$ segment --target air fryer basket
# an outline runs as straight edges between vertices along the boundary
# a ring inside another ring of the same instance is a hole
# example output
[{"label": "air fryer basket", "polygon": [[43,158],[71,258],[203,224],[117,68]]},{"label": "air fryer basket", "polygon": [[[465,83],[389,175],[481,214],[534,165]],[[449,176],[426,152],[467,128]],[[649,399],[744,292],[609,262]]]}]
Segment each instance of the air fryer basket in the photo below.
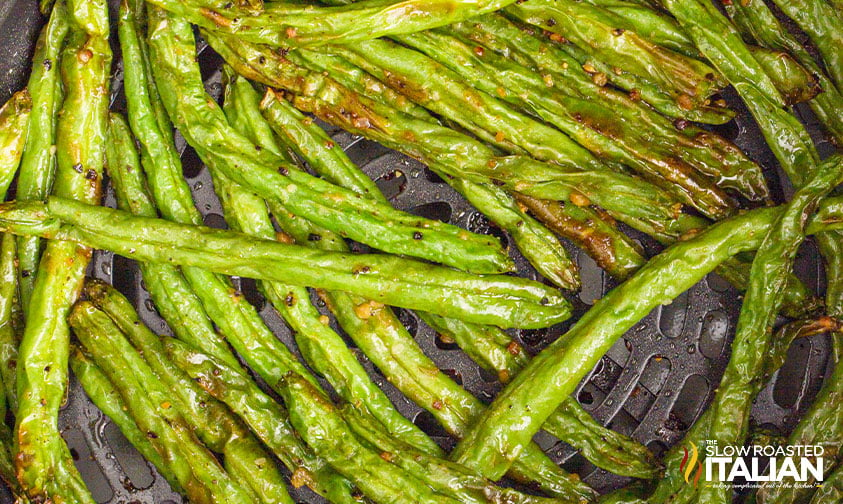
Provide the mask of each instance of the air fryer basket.
[{"label": "air fryer basket", "polygon": [[[729,357],[729,345],[740,310],[741,294],[714,273],[669,304],[654,310],[610,350],[577,389],[577,398],[598,421],[647,445],[658,454],[677,442],[709,402]],[[82,475],[98,503],[176,503],[182,500],[124,438],[117,427],[89,401],[76,380],[71,381],[67,403],[60,416],[60,427]],[[508,245],[508,237],[422,164],[370,141],[323,124],[338,144],[374,179],[397,208],[499,237]],[[757,398],[751,415],[754,424],[775,433],[788,433],[812,401],[829,366],[830,340],[825,334],[796,341],[785,364]],[[9,0],[0,4],[0,104],[25,85],[35,41],[43,21],[33,0]],[[412,313],[398,309],[401,318],[424,351],[446,373],[484,401],[489,402],[500,388],[496,375],[481,370],[454,345],[443,341]],[[575,307],[574,319],[549,329],[512,332],[531,352],[538,352],[561,334],[602,295],[617,284],[586,255],[565,243],[581,270],[583,289],[570,295]],[[88,274],[111,282],[134,302],[143,320],[158,334],[171,334],[146,292],[135,262],[107,252],[96,252]],[[765,167],[775,195],[780,197],[789,190],[755,123],[737,99],[726,91],[725,98],[740,112],[736,120],[717,129]],[[225,222],[208,173],[193,150],[177,137],[186,176],[207,226],[224,227]],[[553,459],[600,491],[615,489],[630,481],[593,466],[568,445],[540,435],[536,439]],[[402,396],[361,353],[356,352],[375,382],[382,387],[400,411],[447,448],[455,443],[438,425],[431,415]],[[259,293],[253,280],[234,278],[235,285],[258,307],[263,318],[283,342],[294,348],[291,332]],[[808,241],[797,258],[796,273],[819,293],[825,288],[821,260],[813,243]],[[202,43],[199,60],[209,93],[219,98],[221,58]],[[125,108],[121,92],[122,68],[116,37],[111,41],[115,51],[113,109]],[[805,107],[798,111],[823,152],[833,149],[823,140],[817,122]],[[515,248],[510,249],[522,276],[539,278]],[[305,488],[291,491],[301,503],[321,503],[325,501]],[[651,255],[660,249],[647,237],[631,232]],[[0,503],[12,502],[11,496],[0,486]],[[114,206],[113,191],[107,186],[105,204]]]}]

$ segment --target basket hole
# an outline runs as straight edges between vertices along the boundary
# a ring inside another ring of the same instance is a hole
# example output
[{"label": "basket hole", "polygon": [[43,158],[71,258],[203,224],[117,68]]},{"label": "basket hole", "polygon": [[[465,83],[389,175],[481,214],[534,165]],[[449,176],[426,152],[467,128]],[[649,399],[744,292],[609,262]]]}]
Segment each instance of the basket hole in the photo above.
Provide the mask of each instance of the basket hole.
[{"label": "basket hole", "polygon": [[447,223],[450,219],[452,214],[452,209],[449,203],[440,201],[438,202],[432,202],[417,206],[408,211],[412,214],[433,220],[436,220]]},{"label": "basket hole", "polygon": [[204,215],[203,220],[204,224],[209,227],[223,230],[228,229],[227,223],[222,215],[212,213]]},{"label": "basket hole", "polygon": [[547,328],[542,328],[538,329],[524,329],[519,332],[521,340],[527,345],[534,347],[540,346],[550,334],[550,330]]},{"label": "basket hole", "polygon": [[442,369],[443,373],[448,376],[456,383],[461,386],[463,385],[463,381],[462,374],[458,371],[454,369]]},{"label": "basket hole", "polygon": [[784,364],[777,375],[773,390],[773,398],[776,404],[786,409],[789,409],[796,405],[802,393],[804,380],[805,380],[810,353],[812,344],[808,341],[803,339],[795,341],[788,350],[786,359]]},{"label": "basket hole", "polygon": [[458,350],[460,348],[455,341],[449,337],[443,335],[437,332],[435,335],[434,342],[435,345],[438,349],[448,351],[454,350]]},{"label": "basket hole", "polygon": [[653,355],[648,361],[639,379],[639,385],[643,386],[656,396],[659,393],[663,386],[671,370],[671,363],[669,359],[660,355]]},{"label": "basket hole", "polygon": [[182,171],[185,177],[190,179],[197,178],[204,168],[204,164],[195,150],[191,146],[187,145],[181,154]]},{"label": "basket hole", "polygon": [[698,374],[691,374],[685,381],[670,411],[667,422],[666,427],[674,431],[683,431],[689,428],[697,418],[702,408],[710,390],[710,384],[706,378]]},{"label": "basket hole", "polygon": [[699,341],[699,348],[701,353],[706,357],[713,360],[719,358],[724,348],[730,325],[728,317],[724,312],[718,310],[707,313],[703,319]]},{"label": "basket hole", "polygon": [[500,241],[502,247],[506,248],[509,242],[506,233],[488,219],[486,216],[479,212],[474,212],[468,217],[467,229],[475,233],[483,234],[497,237]]},{"label": "basket hole", "polygon": [[105,428],[104,437],[114,456],[130,483],[132,488],[137,489],[144,489],[150,487],[154,482],[154,477],[146,461],[124,436],[117,426],[110,421]]},{"label": "basket hole", "polygon": [[406,189],[407,183],[407,178],[403,171],[399,170],[392,170],[375,180],[376,184],[382,193],[387,199],[391,200],[398,196]]},{"label": "basket hole", "polygon": [[576,258],[581,280],[581,288],[579,295],[582,302],[588,305],[594,304],[596,300],[600,299],[603,294],[604,272],[590,256],[584,250],[578,250]]},{"label": "basket hole", "polygon": [[395,313],[397,317],[402,324],[406,329],[414,338],[417,334],[418,330],[418,321],[414,315],[410,311],[399,308],[394,308]]},{"label": "basket hole", "polygon": [[589,474],[597,468],[592,464],[580,453],[577,453],[569,458],[562,466],[562,468],[570,473],[582,476]]},{"label": "basket hole", "polygon": [[666,336],[672,338],[677,338],[681,335],[685,325],[686,315],[688,307],[688,291],[681,294],[669,304],[660,307],[659,322],[659,330]]},{"label": "basket hole", "polygon": [[345,153],[350,160],[355,164],[359,166],[364,166],[380,157],[384,156],[390,152],[387,148],[376,142],[363,138],[354,142],[345,149]]},{"label": "basket hole", "polygon": [[618,363],[604,356],[598,363],[593,371],[589,382],[598,388],[605,391],[610,390],[614,387],[622,373],[623,369]]},{"label": "basket hole", "polygon": [[637,420],[625,410],[621,409],[611,420],[608,426],[611,429],[625,435],[631,435],[639,425]]},{"label": "basket hole", "polygon": [[661,459],[663,455],[667,452],[668,449],[666,445],[660,441],[654,440],[646,444],[646,446],[655,457]]},{"label": "basket hole", "polygon": [[88,489],[96,502],[104,503],[110,501],[114,496],[114,491],[103,472],[101,468],[94,458],[90,448],[87,443],[84,434],[79,430],[75,428],[61,433],[74,456],[74,464],[87,485]]},{"label": "basket hole", "polygon": [[602,403],[606,396],[604,392],[590,382],[585,384],[578,394],[577,399],[585,409],[592,409],[596,406]]},{"label": "basket hole", "polygon": [[430,436],[435,437],[448,437],[448,433],[444,429],[430,412],[426,410],[422,410],[413,418],[413,423]]},{"label": "basket hole", "polygon": [[447,182],[443,179],[437,174],[425,166],[424,172],[426,180],[432,183],[437,184],[443,184]]},{"label": "basket hole", "polygon": [[709,288],[715,291],[720,292],[726,292],[734,288],[726,279],[716,273],[712,273],[706,276],[706,282]]},{"label": "basket hole", "polygon": [[[710,125],[709,127],[712,131],[720,136],[733,142],[737,139],[740,133],[740,128],[736,120],[731,120],[726,123],[718,125]],[[713,101],[715,96],[711,96]]]},{"label": "basket hole", "polygon": [[130,300],[136,301],[138,297],[137,286],[135,279],[136,264],[134,261],[118,255],[113,255],[112,282],[113,287]]},{"label": "basket hole", "polygon": [[479,367],[478,369],[480,377],[484,382],[489,383],[499,383],[499,377],[498,373],[492,370],[487,369],[483,367]]},{"label": "basket hole", "polygon": [[200,69],[202,81],[207,81],[215,76],[215,75],[224,64],[224,60],[210,45],[206,45],[197,56],[197,59]]},{"label": "basket hole", "polygon": [[266,300],[258,288],[255,280],[251,278],[241,278],[240,283],[240,290],[246,299],[254,306],[255,306],[257,311],[261,311],[264,307],[266,303]]}]

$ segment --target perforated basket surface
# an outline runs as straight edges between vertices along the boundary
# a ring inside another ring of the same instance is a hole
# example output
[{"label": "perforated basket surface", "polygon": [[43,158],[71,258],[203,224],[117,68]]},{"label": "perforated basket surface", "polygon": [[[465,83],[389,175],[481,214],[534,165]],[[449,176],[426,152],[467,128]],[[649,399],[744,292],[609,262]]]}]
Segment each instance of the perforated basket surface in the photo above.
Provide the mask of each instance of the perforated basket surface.
[{"label": "perforated basket surface", "polygon": [[[577,399],[597,420],[622,433],[629,434],[658,453],[675,444],[708,404],[729,357],[729,345],[741,305],[740,293],[713,273],[668,305],[656,309],[625,335],[602,359],[577,390]],[[82,475],[98,503],[174,503],[182,501],[150,464],[146,463],[116,428],[86,397],[78,383],[72,379],[67,402],[60,415],[60,427]],[[508,244],[508,237],[420,163],[377,144],[323,124],[338,144],[375,180],[397,208],[462,226],[472,231],[493,234]],[[798,340],[790,350],[786,363],[757,398],[752,414],[754,424],[781,434],[789,432],[813,399],[829,369],[829,338],[823,335]],[[33,0],[0,1],[0,104],[25,85],[35,41],[43,21]],[[445,372],[486,403],[490,401],[501,387],[495,376],[480,369],[453,344],[444,342],[411,312],[398,310],[401,318],[425,353]],[[566,330],[577,318],[616,283],[599,269],[588,256],[565,243],[581,270],[583,289],[570,295],[576,309],[573,319],[550,329],[512,331],[531,353],[538,352]],[[133,261],[105,252],[96,253],[88,274],[111,282],[134,302],[142,318],[155,331],[163,335],[171,332],[155,310]],[[736,143],[765,168],[774,192],[779,199],[790,190],[779,183],[780,173],[754,122],[736,98],[726,91],[725,98],[740,112],[737,120],[716,130]],[[225,222],[208,173],[194,151],[177,138],[187,179],[207,225],[224,228]],[[593,467],[567,444],[539,436],[537,440],[552,458],[569,470],[578,473],[599,492],[614,489],[630,481]],[[360,351],[356,352],[376,383],[383,388],[399,410],[447,448],[455,444],[429,414],[409,401],[392,387]],[[234,278],[235,284],[258,309],[269,326],[283,342],[294,349],[291,332],[257,291],[253,280]],[[818,294],[824,290],[821,259],[810,239],[798,254],[796,271]],[[209,93],[218,98],[222,91],[219,81],[220,57],[201,43],[199,60]],[[124,101],[121,93],[122,67],[116,40],[111,40],[115,51],[113,109],[122,110]],[[832,151],[807,108],[798,110],[823,153]],[[511,253],[522,276],[537,278],[536,273],[512,247]],[[303,503],[325,502],[307,489],[293,490],[294,498]],[[632,233],[651,255],[660,249],[646,237]],[[114,207],[113,193],[108,186],[104,203]],[[0,486],[0,503],[12,501],[7,491]]]}]

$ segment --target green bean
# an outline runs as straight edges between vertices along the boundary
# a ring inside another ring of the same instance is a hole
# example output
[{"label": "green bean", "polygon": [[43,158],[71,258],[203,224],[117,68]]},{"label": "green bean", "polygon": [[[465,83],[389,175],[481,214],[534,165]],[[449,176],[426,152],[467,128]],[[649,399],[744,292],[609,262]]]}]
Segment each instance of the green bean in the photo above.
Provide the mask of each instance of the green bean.
[{"label": "green bean", "polygon": [[[322,115],[324,119],[352,131],[380,141],[415,157],[420,157],[416,140],[420,131],[430,129],[430,124],[417,124],[407,130],[399,129],[389,132],[385,131],[386,117],[393,118],[399,116],[393,110],[380,116],[373,116],[372,123],[380,125],[378,129],[360,127],[360,123],[343,118],[344,111],[357,109],[364,116],[372,116],[368,108],[359,108],[361,103],[366,104],[368,99],[343,92],[342,88],[334,86],[321,75],[302,73],[300,69],[291,69],[288,59],[281,61],[276,54],[243,44],[232,46],[225,45],[223,40],[208,37],[239,71],[267,84],[300,86],[300,80],[310,78],[320,80],[319,86],[307,86],[310,90],[321,86],[330,89],[330,96],[345,95],[339,107],[332,107],[322,102],[299,97],[295,98],[296,106]],[[666,233],[663,227],[646,225],[639,220],[630,220],[619,216],[628,223],[653,235],[662,242],[671,243],[680,231],[684,233],[694,232],[708,224],[704,221],[683,214],[672,226],[672,230]],[[817,304],[802,283],[792,277],[786,293],[788,301],[787,307],[788,313],[798,316],[810,311]],[[728,271],[718,270],[739,288],[745,288],[749,265],[728,261]],[[462,145],[458,147],[449,142],[444,142],[448,147],[438,147],[429,159],[421,159],[431,164],[437,163],[456,152],[462,152],[470,148]],[[433,148],[442,145],[443,140],[455,138],[455,132],[446,129],[429,136]],[[234,50],[241,50],[248,56],[241,58]],[[459,158],[459,162],[465,162],[465,158]],[[292,72],[298,72],[294,78]],[[475,162],[479,159],[471,156]],[[482,165],[482,156],[479,160]]]},{"label": "green bean", "polygon": [[829,75],[836,84],[839,91],[843,86],[843,34],[840,29],[840,25],[843,21],[843,15],[825,0],[806,0],[788,1],[774,0],[774,3],[808,35],[817,48],[824,62]]},{"label": "green bean", "polygon": [[[735,117],[735,112],[727,107],[725,102],[719,100],[690,109],[686,106],[681,106],[669,92],[645,78],[629,72],[617,71],[615,66],[594,57],[579,47],[570,43],[558,34],[544,32],[548,37],[550,46],[569,56],[590,73],[600,79],[604,77],[612,84],[628,92],[631,98],[645,102],[661,113],[672,118],[699,122],[705,124],[725,124]],[[525,24],[520,29],[534,36],[538,28]]]},{"label": "green bean", "polygon": [[32,104],[30,96],[27,90],[23,90],[14,94],[0,109],[0,195],[4,196],[17,171],[21,160],[23,149],[27,136],[28,127]]},{"label": "green bean", "polygon": [[[193,205],[189,190],[181,175],[181,166],[171,138],[160,121],[148,120],[155,117],[154,110],[161,105],[153,96],[152,90],[156,88],[149,73],[139,72],[132,76],[128,97],[132,97],[129,105],[137,110],[135,130],[142,132],[141,143],[149,146],[145,168],[149,174],[151,185],[164,215],[168,218],[178,222],[189,223],[201,222],[201,216]],[[261,319],[251,304],[242,302],[244,298],[225,279],[202,268],[188,267],[181,270],[193,290],[201,300],[205,310],[229,342],[241,353],[247,353],[251,346],[248,342],[256,339],[266,344],[273,355],[271,362],[283,362],[284,368],[306,373],[305,369],[285,346],[279,342]],[[143,198],[142,206],[147,209],[144,214],[154,213],[154,204],[139,193],[138,198]],[[127,29],[133,27],[135,23],[131,22],[132,11],[126,10]],[[126,36],[126,45],[137,41],[137,47],[143,47],[138,38]],[[224,353],[229,362],[234,362],[234,357],[226,350],[218,349],[217,354]],[[157,146],[160,151],[153,151],[151,146]],[[148,118],[142,123],[137,117]],[[136,64],[135,71],[143,68]]]},{"label": "green bean", "polygon": [[416,476],[391,463],[388,455],[366,447],[356,436],[331,402],[297,374],[286,375],[282,394],[289,408],[291,421],[302,434],[308,444],[319,454],[325,457],[334,468],[356,483],[364,493],[377,502],[404,503],[409,504],[418,502],[435,503],[459,503],[460,501],[435,492]]},{"label": "green bean", "polygon": [[803,67],[792,57],[786,53],[770,49],[750,46],[750,52],[771,79],[787,105],[793,105],[811,100],[822,91],[816,77]]},{"label": "green bean", "polygon": [[632,484],[618,490],[602,495],[599,501],[599,504],[644,504],[647,502],[643,497],[643,490],[638,484]]},{"label": "green bean", "polygon": [[506,9],[506,13],[528,23],[561,35],[590,54],[610,65],[627,71],[652,82],[671,95],[680,107],[689,110],[701,105],[714,92],[725,84],[713,69],[706,64],[651,43],[635,32],[620,29],[612,24],[611,15],[607,20],[592,7],[565,0],[555,2],[543,1],[512,5]]},{"label": "green bean", "polygon": [[700,49],[737,90],[761,128],[768,144],[793,182],[798,184],[806,174],[799,172],[796,167],[812,166],[819,160],[810,138],[800,123],[783,107],[784,101],[773,82],[754,58],[749,49],[742,41],[736,30],[714,6],[700,0],[687,1],[665,0],[664,5],[679,21]]},{"label": "green bean", "polygon": [[[502,272],[512,270],[512,262],[494,238],[476,235],[454,226],[400,212],[388,205],[375,202],[301,171],[289,169],[280,159],[266,151],[257,152],[253,144],[231,129],[219,108],[210,103],[194,60],[186,51],[191,39],[188,25],[170,19],[156,24],[150,38],[156,59],[155,67],[159,88],[172,118],[176,119],[180,131],[207,161],[212,156],[215,160],[212,165],[234,181],[269,199],[279,199],[288,210],[319,225],[387,252],[402,253],[478,272]],[[178,27],[179,35],[172,33]]]},{"label": "green bean", "polygon": [[[461,316],[469,321],[498,323],[503,326],[539,327],[565,319],[569,313],[568,305],[556,290],[528,280],[496,275],[479,276],[399,258],[374,254],[346,254],[322,252],[293,245],[248,238],[239,233],[178,224],[156,219],[129,215],[122,211],[92,206],[52,196],[46,204],[32,203],[8,203],[0,206],[0,219],[3,229],[18,234],[36,234],[114,251],[140,260],[188,265],[200,265],[221,273],[270,280],[293,281],[297,284],[353,292],[387,304],[424,310],[448,316]],[[459,306],[445,300],[458,293],[462,297]],[[414,291],[403,291],[412,284]]]},{"label": "green bean", "polygon": [[[29,123],[17,187],[17,199],[22,200],[40,200],[48,195],[53,184],[55,169],[56,121],[63,97],[63,91],[60,75],[61,51],[69,28],[67,11],[64,0],[59,0],[53,8],[46,26],[42,30],[36,46],[28,87],[32,103],[32,119]],[[43,245],[38,237],[19,237],[18,242],[19,275],[21,303],[24,313],[28,312],[29,302]]]},{"label": "green bean", "polygon": [[[90,249],[75,243],[54,241],[47,244],[34,284],[19,352],[17,371],[17,442],[16,470],[21,484],[32,499],[63,499],[79,503],[93,502],[73,463],[70,453],[59,433],[57,424],[58,412],[66,392],[69,345],[69,328],[65,319],[78,294],[91,253]],[[68,43],[63,52],[61,67],[66,94],[56,130],[57,167],[54,194],[92,204],[99,203],[104,157],[111,51],[108,41],[108,11],[104,1],[82,2],[74,0],[67,4],[71,27]]]},{"label": "green bean", "polygon": [[[663,3],[687,30],[700,49],[734,86],[755,118],[768,144],[793,185],[799,188],[813,172],[811,168],[819,162],[819,156],[807,131],[796,118],[783,107],[783,101],[774,84],[750,53],[734,26],[710,3],[697,0],[682,2],[667,0]],[[843,232],[822,233],[816,238],[821,252],[832,263],[837,260],[832,255],[843,246]],[[843,291],[843,278],[837,277],[837,268],[831,268],[829,299],[831,303],[843,305],[843,300],[839,297]],[[842,308],[837,306],[831,309],[836,311]]]},{"label": "green bean", "polygon": [[[483,404],[439,370],[434,362],[427,358],[404,327],[390,310],[372,310],[366,318],[360,318],[354,310],[346,304],[331,304],[329,298],[324,298],[342,326],[350,336],[360,335],[353,341],[401,392],[427,411],[452,435],[461,438],[473,422],[482,416]],[[527,446],[508,474],[520,481],[536,480],[545,492],[558,497],[575,501],[590,500],[593,494],[589,488],[572,477],[568,477],[559,469],[533,444]]]},{"label": "green bean", "polygon": [[699,54],[693,43],[676,22],[668,15],[647,5],[623,0],[586,0],[580,8],[586,19],[603,19],[613,26],[621,29],[633,31],[650,42],[693,58],[698,58]]},{"label": "green bean", "polygon": [[[250,377],[239,368],[230,366],[179,341],[165,338],[164,345],[171,359],[217,399],[229,406],[285,465],[292,472],[291,483],[297,488],[306,485],[332,502],[343,504],[359,503],[362,499],[352,496],[353,485],[331,469],[323,458],[317,456],[306,445],[290,423],[289,414],[283,407],[259,388]],[[276,380],[269,384],[277,390],[280,381]],[[212,369],[218,370],[220,374],[213,374]]]},{"label": "green bean", "polygon": [[[781,209],[759,209],[715,224],[689,240],[676,243],[657,256],[630,278],[605,296],[562,337],[537,356],[502,392],[454,451],[455,460],[479,471],[492,479],[500,477],[543,422],[561,402],[567,398],[579,381],[614,342],[628,329],[659,304],[666,303],[698,281],[727,257],[757,247]],[[828,214],[812,220],[809,232],[815,232],[837,227],[832,216]],[[511,429],[512,420],[517,419],[519,429]]]},{"label": "green bean", "polygon": [[121,49],[126,61],[124,76],[129,123],[140,144],[144,169],[148,174],[151,190],[162,215],[168,219],[197,224],[202,224],[201,213],[194,207],[189,188],[184,180],[178,153],[173,142],[170,122],[163,119],[162,106],[151,72],[147,45],[142,38],[141,21],[144,3],[137,0],[121,1],[118,26]]},{"label": "green bean", "polygon": [[445,2],[441,0],[398,2],[394,0],[368,0],[347,6],[327,7],[294,3],[274,2],[259,12],[249,12],[236,4],[215,2],[206,0],[152,0],[152,3],[207,29],[212,29],[234,35],[245,40],[285,47],[309,46],[360,40],[366,40],[391,34],[408,33],[453,23],[482,13],[496,11],[515,0],[493,0]]},{"label": "green bean", "polygon": [[308,59],[317,59],[330,68],[331,77],[339,84],[364,96],[375,95],[390,106],[416,118],[432,122],[437,122],[424,107],[418,105],[404,95],[395,91],[358,66],[352,64],[341,58],[317,51],[307,51]]},{"label": "green bean", "polygon": [[[214,331],[201,304],[176,268],[165,264],[142,263],[141,267],[152,296],[165,318],[170,322],[179,338],[199,348],[230,365],[238,366],[238,362],[224,342],[216,343],[221,337]],[[223,294],[216,293],[214,287],[221,284],[215,276],[210,274],[211,282],[195,282],[197,290],[205,293],[206,301],[212,307],[221,304],[212,313],[227,313],[218,319],[230,338],[252,364],[269,379],[266,369],[279,370],[302,369],[286,347],[282,345],[258,318],[255,323],[248,315],[255,310],[248,304],[248,311],[240,295],[230,298],[223,282]],[[156,211],[151,198],[145,191],[146,184],[138,163],[125,153],[133,151],[131,145],[122,145],[112,142],[119,154],[125,157],[110,169],[119,205],[140,215],[155,215]],[[330,472],[316,472],[304,482],[320,495],[327,495],[337,502],[352,502],[349,484]],[[271,447],[276,454],[289,452],[300,453],[304,448],[295,444],[295,438],[287,436]],[[158,180],[167,192],[167,170],[162,168],[164,161],[149,158],[147,166],[157,170]],[[295,471],[300,465],[286,455],[278,455],[291,471]],[[231,313],[240,313],[240,323],[230,323]],[[168,208],[176,215],[179,203],[175,202]],[[193,277],[202,280],[201,271],[197,270],[200,274]],[[232,301],[234,305],[226,306],[226,301]],[[186,203],[179,208],[190,208]],[[136,106],[143,107],[145,103],[141,102]],[[168,180],[180,180],[174,176]],[[124,49],[124,58],[129,54]],[[141,94],[132,94],[136,98]]]},{"label": "green bean", "polygon": [[[767,86],[758,87],[759,81],[747,81],[747,67],[753,60],[736,31],[718,11],[709,5],[696,2],[678,2],[668,1],[664,3],[693,36],[702,50],[735,86],[741,94],[761,127],[774,153],[795,186],[800,187],[814,172],[809,168],[816,164],[818,155],[805,129],[781,107],[781,98],[774,89],[772,93]],[[833,255],[840,247],[841,233],[824,233],[817,237],[821,252],[834,263]],[[714,435],[723,434],[725,429],[731,429],[732,433],[742,433],[743,414],[735,418],[732,411],[726,416],[739,423],[729,422],[724,426],[712,423],[718,430]],[[832,296],[840,292],[840,279],[832,275]],[[704,498],[717,498],[721,501],[725,496],[714,496],[706,493]],[[720,26],[715,37],[711,31]],[[761,345],[752,345],[756,349],[765,347]],[[834,306],[831,310],[838,311],[840,306]],[[840,300],[831,297],[832,304]],[[685,490],[686,497],[692,492]],[[759,366],[754,360],[751,365]]]},{"label": "green bean", "polygon": [[551,229],[568,239],[587,252],[590,257],[602,268],[616,278],[625,278],[643,265],[646,261],[639,246],[616,228],[611,221],[590,209],[559,202],[550,202],[519,195],[518,200]]},{"label": "green bean", "polygon": [[116,425],[127,440],[148,461],[153,464],[174,490],[184,494],[173,472],[169,471],[167,464],[146,435],[142,432],[129,414],[120,393],[101,369],[77,347],[72,352],[70,358],[70,366],[90,400]]},{"label": "green bean", "polygon": [[139,429],[144,433],[165,464],[167,471],[173,475],[190,500],[197,503],[255,503],[237,482],[232,480],[210,452],[198,440],[179,409],[171,406],[172,393],[157,377],[138,351],[132,347],[120,330],[108,316],[86,300],[77,303],[70,315],[69,321],[89,356],[119,392],[124,403]]},{"label": "green bean", "polygon": [[350,161],[341,148],[332,141],[319,126],[313,123],[313,119],[305,116],[283,100],[270,100],[267,96],[274,98],[274,94],[269,93],[262,99],[246,80],[241,79],[242,85],[250,87],[251,91],[253,109],[262,117],[263,124],[276,134],[288,148],[305,156],[310,167],[319,175],[340,186],[345,187],[365,196],[382,201],[386,201],[381,194],[375,182]]},{"label": "green bean", "polygon": [[15,311],[17,307],[17,278],[15,237],[11,235],[3,235],[0,239],[0,290],[0,381],[2,381],[3,400],[1,401],[4,415],[7,404],[10,410],[14,412],[17,408],[16,373],[20,335],[15,325]]},{"label": "green bean", "polygon": [[[495,143],[505,149],[512,143],[537,159],[544,161],[551,161],[564,166],[580,165],[584,169],[607,170],[588,150],[563,133],[518,111],[486,92],[479,91],[469,84],[474,82],[414,50],[386,40],[373,40],[343,46],[331,47],[330,50],[373,75],[397,91],[405,93],[411,100],[439,115],[447,117],[469,130],[481,129],[494,134],[500,132]],[[416,37],[400,37],[396,40],[416,40]]]},{"label": "green bean", "polygon": [[[17,302],[17,272],[15,238],[5,234],[0,240],[0,278],[3,282],[0,286],[0,379],[5,393],[2,401],[3,417],[5,416],[6,402],[13,412],[17,406],[15,379],[15,365],[17,358],[17,348],[19,337],[14,326],[14,320]],[[0,198],[5,198],[7,190],[18,169],[26,136],[31,107],[31,101],[28,91],[24,90],[14,94],[0,110]]]},{"label": "green bean", "polygon": [[740,29],[761,45],[791,54],[816,77],[823,92],[809,102],[809,106],[829,133],[839,144],[843,144],[843,95],[829,78],[826,73],[796,38],[784,27],[765,3],[759,0],[751,0],[747,2],[739,2],[726,6],[727,12]]},{"label": "green bean", "polygon": [[[15,498],[15,503],[25,504],[29,503],[16,478],[12,450],[13,448],[12,435],[7,426],[4,424],[0,426],[0,479],[12,493],[13,498]],[[5,401],[2,408],[5,411]]]}]

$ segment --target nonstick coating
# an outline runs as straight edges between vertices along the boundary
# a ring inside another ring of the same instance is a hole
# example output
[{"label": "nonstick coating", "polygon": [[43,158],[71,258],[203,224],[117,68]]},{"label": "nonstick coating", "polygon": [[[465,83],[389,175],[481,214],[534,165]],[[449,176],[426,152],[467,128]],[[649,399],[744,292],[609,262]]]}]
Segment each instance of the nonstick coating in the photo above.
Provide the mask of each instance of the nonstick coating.
[{"label": "nonstick coating", "polygon": [[[618,431],[630,435],[659,453],[676,443],[709,402],[729,357],[729,346],[742,302],[738,292],[714,273],[669,304],[655,310],[625,335],[602,359],[577,390],[577,398],[596,419]],[[82,475],[98,503],[174,503],[182,500],[124,438],[117,428],[86,397],[78,382],[72,379],[67,404],[60,415],[60,427]],[[508,244],[508,237],[421,164],[377,144],[323,124],[339,145],[375,180],[397,208],[459,225],[476,232],[494,234]],[[776,434],[787,434],[813,399],[829,369],[830,337],[822,335],[796,341],[785,364],[757,398],[752,413],[752,423]],[[0,1],[0,104],[25,85],[35,41],[43,21],[33,0]],[[412,313],[398,309],[400,316],[423,350],[446,373],[484,401],[489,402],[500,388],[497,377],[480,369],[452,344],[443,341]],[[570,296],[576,307],[574,319],[549,329],[512,332],[532,353],[543,349],[615,284],[589,257],[565,243],[581,269],[583,290]],[[156,312],[133,261],[112,254],[98,252],[88,274],[111,282],[134,302],[143,320],[156,332],[169,335],[169,329]],[[734,141],[765,168],[773,190],[780,200],[790,187],[778,183],[782,175],[749,113],[728,91],[723,95],[739,112],[738,119],[715,130]],[[209,176],[193,150],[178,136],[186,176],[207,225],[224,228],[225,222]],[[616,489],[629,481],[592,466],[569,446],[540,435],[536,439],[553,459],[600,491]],[[454,443],[429,414],[406,399],[355,349],[374,381],[384,389],[400,411],[449,449]],[[291,333],[249,280],[233,279],[281,340],[293,347]],[[808,241],[797,258],[796,271],[818,294],[824,290],[822,263],[813,242]],[[219,78],[220,57],[201,43],[199,59],[208,91],[217,98],[221,93]],[[125,101],[121,93],[122,67],[116,40],[111,40],[115,51],[113,108],[122,111]],[[833,151],[808,109],[797,110],[823,153]],[[291,490],[295,499],[303,503],[325,502],[307,489]],[[510,250],[524,276],[536,278],[536,274],[514,248]],[[646,237],[632,233],[651,255],[660,249]],[[0,486],[0,503],[12,502],[11,496]],[[114,206],[112,189],[107,186],[105,203]]]}]

